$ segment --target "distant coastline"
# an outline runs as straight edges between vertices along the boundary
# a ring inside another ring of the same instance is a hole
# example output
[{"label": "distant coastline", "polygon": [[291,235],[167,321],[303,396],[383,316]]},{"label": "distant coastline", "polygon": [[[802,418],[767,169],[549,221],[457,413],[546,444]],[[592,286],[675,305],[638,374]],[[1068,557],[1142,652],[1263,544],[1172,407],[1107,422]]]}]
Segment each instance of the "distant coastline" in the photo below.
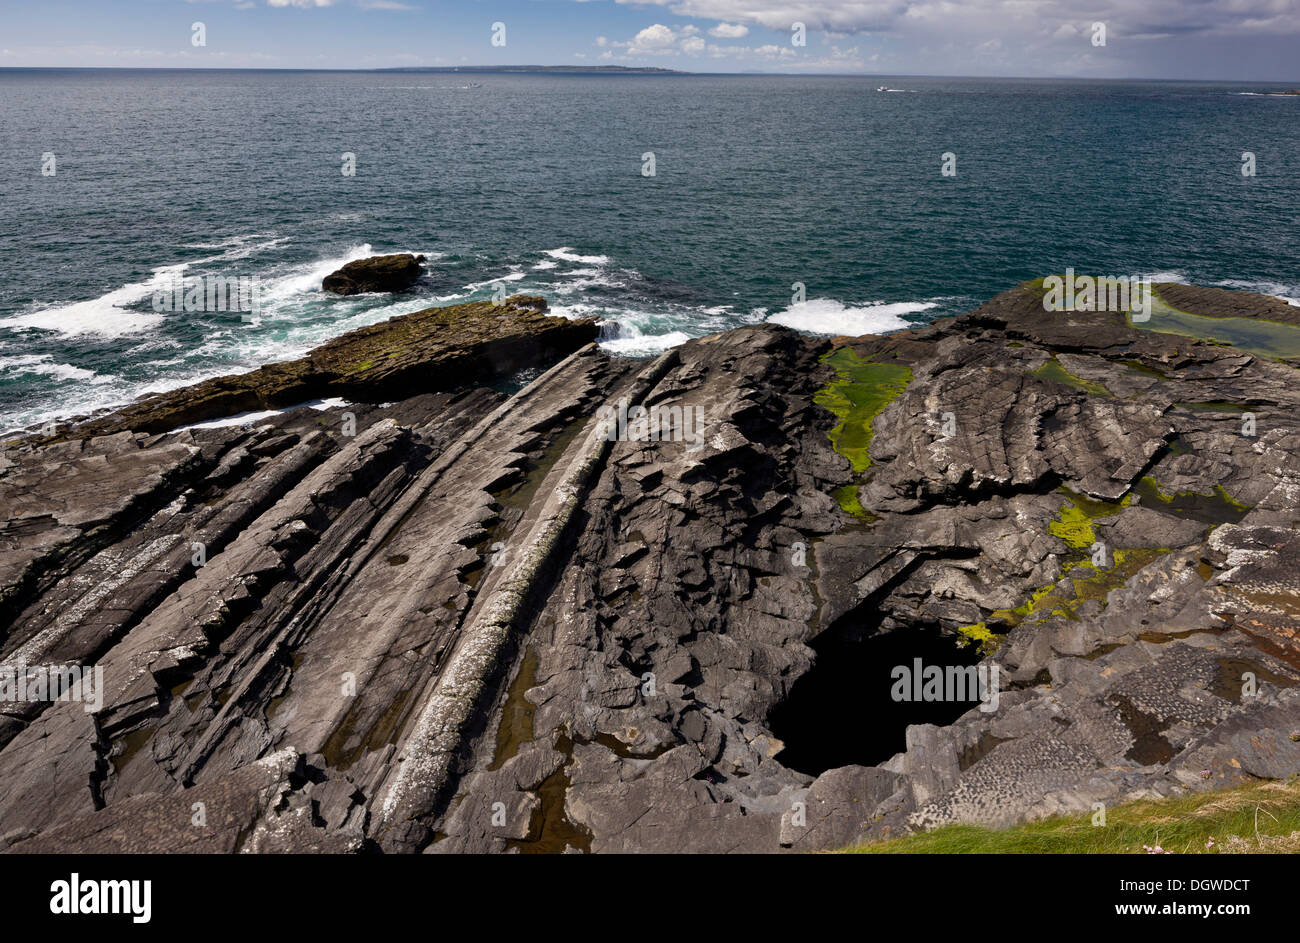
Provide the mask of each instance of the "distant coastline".
[{"label": "distant coastline", "polygon": [[573,73],[629,74],[693,74],[679,70],[657,67],[631,67],[608,65],[594,66],[546,65],[481,65],[479,66],[431,66],[395,67],[372,70],[377,72],[394,73]]}]

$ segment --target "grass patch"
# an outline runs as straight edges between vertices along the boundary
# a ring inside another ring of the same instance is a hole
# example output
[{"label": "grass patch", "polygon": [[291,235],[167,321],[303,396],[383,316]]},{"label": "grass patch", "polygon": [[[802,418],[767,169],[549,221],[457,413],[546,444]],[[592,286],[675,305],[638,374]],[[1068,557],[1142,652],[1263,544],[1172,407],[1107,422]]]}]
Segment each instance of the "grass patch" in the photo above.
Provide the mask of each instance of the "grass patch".
[{"label": "grass patch", "polygon": [[1144,853],[1144,846],[1170,853],[1199,854],[1234,853],[1300,853],[1300,780],[1255,782],[1233,789],[1155,800],[1139,800],[1106,810],[1106,825],[1092,825],[1093,813],[1054,817],[1001,830],[957,824],[897,839],[868,843],[845,851],[868,854],[1125,854]]}]

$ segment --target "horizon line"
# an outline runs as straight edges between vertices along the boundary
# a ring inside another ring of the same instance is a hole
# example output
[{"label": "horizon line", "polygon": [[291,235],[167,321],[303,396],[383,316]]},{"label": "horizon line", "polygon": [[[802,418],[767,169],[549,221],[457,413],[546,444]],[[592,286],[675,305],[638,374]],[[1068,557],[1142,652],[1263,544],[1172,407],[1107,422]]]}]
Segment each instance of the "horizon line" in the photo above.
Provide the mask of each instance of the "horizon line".
[{"label": "horizon line", "polygon": [[603,74],[627,73],[675,76],[794,77],[805,78],[826,77],[990,79],[1108,82],[1162,82],[1287,85],[1300,80],[1141,77],[1097,77],[1062,75],[984,75],[896,72],[785,72],[761,70],[730,72],[690,71],[651,66],[619,66],[518,64],[502,65],[351,67],[279,67],[233,66],[229,67],[129,66],[68,66],[60,65],[16,66],[0,65],[0,72],[49,70],[55,71],[213,72],[385,73],[416,72],[452,72],[467,70],[483,73],[537,70],[590,74],[599,70],[612,70]]}]

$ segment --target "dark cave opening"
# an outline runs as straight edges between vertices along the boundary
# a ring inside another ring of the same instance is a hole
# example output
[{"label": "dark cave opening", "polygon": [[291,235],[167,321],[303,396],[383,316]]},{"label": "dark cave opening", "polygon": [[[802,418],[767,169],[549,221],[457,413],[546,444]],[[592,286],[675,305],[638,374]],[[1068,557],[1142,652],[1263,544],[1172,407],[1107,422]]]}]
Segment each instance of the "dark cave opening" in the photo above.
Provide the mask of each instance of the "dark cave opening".
[{"label": "dark cave opening", "polygon": [[904,749],[906,726],[916,724],[948,725],[979,703],[975,700],[895,700],[896,667],[904,666],[914,673],[918,657],[923,666],[973,666],[981,660],[978,645],[960,646],[952,636],[944,636],[936,629],[900,629],[886,634],[866,635],[853,613],[816,637],[810,644],[817,654],[812,668],[795,682],[785,700],[773,709],[767,720],[771,730],[786,746],[775,758],[786,766],[813,776],[844,765],[878,765]]}]

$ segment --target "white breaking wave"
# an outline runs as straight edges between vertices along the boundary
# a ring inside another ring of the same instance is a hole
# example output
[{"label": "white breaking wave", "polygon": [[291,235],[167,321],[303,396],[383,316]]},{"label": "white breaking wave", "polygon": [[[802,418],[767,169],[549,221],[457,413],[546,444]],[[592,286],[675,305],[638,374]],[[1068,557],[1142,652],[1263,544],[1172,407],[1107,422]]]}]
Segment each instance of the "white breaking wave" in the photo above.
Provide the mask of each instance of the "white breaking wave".
[{"label": "white breaking wave", "polygon": [[[186,244],[185,248],[210,249],[219,249],[226,250],[215,256],[199,261],[203,264],[247,258],[254,253],[279,246],[289,242],[289,237],[275,237],[270,233],[258,233],[233,237],[213,243],[198,243]],[[256,239],[265,239],[265,242],[251,242]]]},{"label": "white breaking wave", "polygon": [[631,323],[619,322],[619,337],[598,341],[599,346],[608,353],[625,356],[641,356],[656,355],[690,340],[691,336],[681,331],[673,331],[661,334],[645,335]]},{"label": "white breaking wave", "polygon": [[463,287],[465,291],[472,292],[482,288],[489,287],[502,282],[511,282],[523,280],[527,275],[521,271],[513,271],[506,274],[482,281],[468,284]]},{"label": "white breaking wave", "polygon": [[330,274],[347,263],[375,255],[370,244],[361,244],[350,248],[341,256],[293,266],[289,271],[278,276],[259,279],[258,301],[260,305],[288,300],[298,295],[321,292],[321,281]]},{"label": "white breaking wave", "polygon": [[1140,279],[1146,279],[1153,283],[1162,283],[1160,282],[1186,284],[1188,279],[1183,273],[1176,271],[1160,271],[1151,273],[1142,273],[1137,276]]},{"label": "white breaking wave", "polygon": [[609,256],[599,255],[593,255],[585,256],[576,254],[572,247],[567,246],[545,251],[545,254],[554,259],[588,265],[601,265],[608,264],[610,260]]},{"label": "white breaking wave", "polygon": [[155,292],[170,288],[175,278],[189,266],[187,262],[155,269],[150,278],[142,282],[128,284],[92,300],[45,308],[8,318],[0,322],[0,326],[13,329],[34,328],[54,331],[68,337],[86,334],[95,334],[110,338],[143,332],[163,321],[163,314],[150,309],[136,310],[125,307],[152,298]]},{"label": "white breaking wave", "polygon": [[55,363],[52,355],[23,355],[14,357],[0,358],[0,376],[8,374],[33,374],[49,376],[59,380],[81,380],[99,384],[112,382],[113,378],[98,375],[96,371],[77,367],[69,364]]},{"label": "white breaking wave", "polygon": [[142,309],[132,308],[151,298],[159,291],[170,291],[176,280],[190,267],[246,258],[255,252],[283,244],[288,238],[275,237],[263,242],[250,244],[251,240],[271,235],[263,233],[237,237],[210,244],[193,244],[190,248],[223,249],[218,255],[156,268],[147,280],[130,283],[91,300],[41,308],[1,320],[0,326],[13,329],[34,328],[54,331],[66,337],[90,334],[113,338],[146,332],[160,323],[166,315],[149,307]]},{"label": "white breaking wave", "polygon": [[932,302],[875,303],[859,306],[849,306],[833,299],[816,298],[795,304],[767,318],[768,322],[782,325],[812,334],[855,336],[892,331],[912,327],[914,323],[903,319],[902,315],[925,311],[938,307]]},{"label": "white breaking wave", "polygon": [[1249,291],[1272,296],[1284,301],[1290,305],[1300,307],[1300,289],[1295,286],[1272,281],[1258,281],[1234,279],[1228,279],[1214,283],[1218,286],[1232,289]]}]

